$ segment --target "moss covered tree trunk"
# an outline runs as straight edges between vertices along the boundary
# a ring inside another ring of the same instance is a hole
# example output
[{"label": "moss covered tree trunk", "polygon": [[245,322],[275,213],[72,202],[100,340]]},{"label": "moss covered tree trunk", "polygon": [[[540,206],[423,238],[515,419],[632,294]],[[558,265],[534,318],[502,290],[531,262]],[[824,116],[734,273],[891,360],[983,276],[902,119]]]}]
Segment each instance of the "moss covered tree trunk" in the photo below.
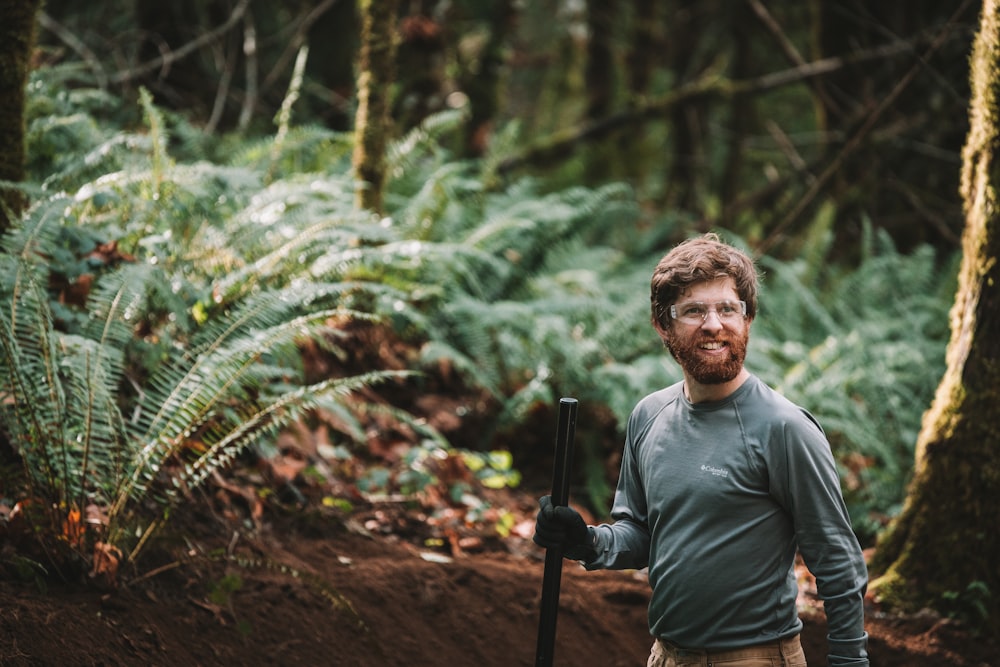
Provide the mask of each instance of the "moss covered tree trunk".
[{"label": "moss covered tree trunk", "polygon": [[[0,0],[0,181],[20,182],[24,179],[25,159],[25,123],[24,119],[25,103],[25,90],[35,39],[36,14],[41,0]],[[6,230],[23,209],[25,201],[20,192],[0,187],[0,233]]]},{"label": "moss covered tree trunk", "polygon": [[357,87],[358,107],[355,123],[355,142],[353,160],[355,175],[362,184],[358,191],[356,202],[358,207],[381,213],[383,206],[383,192],[386,179],[386,148],[390,135],[391,89],[395,79],[396,23],[398,0],[359,0],[359,10],[362,26],[362,39],[359,62]]},{"label": "moss covered tree trunk", "polygon": [[501,87],[504,81],[504,66],[507,59],[508,46],[518,18],[518,3],[514,0],[496,0],[488,14],[490,18],[488,38],[480,56],[478,66],[464,68],[460,88],[469,95],[470,116],[466,126],[464,153],[470,157],[480,157],[485,154],[496,119],[502,105],[500,97]]},{"label": "moss covered tree trunk", "polygon": [[917,445],[915,475],[903,511],[880,542],[874,560],[872,589],[880,600],[898,609],[911,610],[927,607],[964,619],[989,632],[1000,632],[1000,263],[1000,238],[998,234],[1000,167],[995,160],[1000,154],[1000,0],[985,0],[971,60],[970,126],[963,154],[961,189],[966,219],[958,290],[951,316],[951,338],[947,352],[947,368],[931,408],[926,414]]},{"label": "moss covered tree trunk", "polygon": [[[586,0],[587,32],[586,60],[584,73],[586,99],[585,122],[596,123],[604,121],[614,110],[616,102],[617,75],[615,57],[615,31],[619,22],[620,6],[605,0]],[[590,153],[585,162],[585,183],[594,185],[613,180],[613,174],[617,173],[622,162],[617,150],[617,145],[621,140],[622,133],[617,131],[591,147]]]}]

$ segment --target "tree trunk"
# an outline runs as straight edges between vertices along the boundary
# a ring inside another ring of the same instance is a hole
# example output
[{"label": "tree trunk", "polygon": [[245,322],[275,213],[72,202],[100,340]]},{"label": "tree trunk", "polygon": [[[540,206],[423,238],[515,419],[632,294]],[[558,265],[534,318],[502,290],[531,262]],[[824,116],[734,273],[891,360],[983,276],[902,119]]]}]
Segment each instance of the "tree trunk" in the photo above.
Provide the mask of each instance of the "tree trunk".
[{"label": "tree trunk", "polygon": [[420,125],[428,116],[443,109],[446,92],[447,68],[449,64],[447,49],[446,23],[441,20],[437,0],[424,0],[411,4],[409,15],[404,10],[400,18],[400,41],[396,49],[396,71],[394,75],[397,92],[393,101],[392,116],[400,128],[412,128]]},{"label": "tree trunk", "polygon": [[[586,99],[585,122],[595,122],[608,117],[615,108],[616,84],[615,42],[614,37],[618,15],[615,4],[602,0],[587,0],[586,4],[588,33],[585,69],[585,81]],[[611,180],[620,161],[616,148],[621,135],[613,132],[609,139],[593,146],[589,157],[586,161],[585,182],[591,186]]]},{"label": "tree trunk", "polygon": [[390,136],[391,108],[390,89],[394,81],[394,63],[396,47],[396,23],[398,0],[360,0],[359,9],[362,26],[362,38],[357,89],[358,107],[355,124],[355,143],[353,157],[353,166],[357,179],[361,181],[356,200],[357,207],[381,213],[383,206],[383,193],[386,177],[386,147]]},{"label": "tree trunk", "polygon": [[[625,85],[626,105],[634,105],[649,96],[654,78],[666,47],[663,32],[667,13],[659,0],[631,0],[633,18],[628,32],[625,62]],[[622,166],[622,175],[627,182],[641,182],[660,162],[662,148],[656,140],[651,140],[647,122],[634,125],[622,133],[621,152],[628,157]]]},{"label": "tree trunk", "polygon": [[503,81],[503,69],[508,56],[506,52],[520,11],[515,0],[497,0],[491,7],[488,38],[479,60],[479,66],[472,71],[464,67],[460,88],[469,95],[470,116],[466,127],[463,153],[470,157],[480,157],[485,154],[501,105],[500,97]]},{"label": "tree trunk", "polygon": [[[0,0],[0,87],[0,181],[21,182],[25,175],[25,91],[36,34],[36,16],[41,0]],[[26,201],[21,192],[0,187],[0,233],[5,232],[24,209]]]},{"label": "tree trunk", "polygon": [[931,408],[926,414],[917,444],[915,474],[903,511],[881,540],[871,569],[881,576],[871,584],[878,599],[896,609],[913,610],[929,607],[947,615],[962,618],[982,630],[1000,632],[1000,498],[1000,262],[1000,227],[998,223],[1000,174],[994,161],[1000,150],[1000,8],[1000,0],[985,0],[971,60],[970,126],[963,154],[961,186],[965,217],[963,255],[955,304],[951,313],[951,338],[947,352],[947,368]]},{"label": "tree trunk", "polygon": [[[737,198],[740,192],[741,176],[744,169],[745,145],[748,139],[759,124],[756,115],[756,105],[749,95],[734,95],[729,104],[730,112],[728,122],[728,138],[726,142],[725,163],[720,180],[716,188],[721,201],[731,201]],[[751,24],[752,16],[746,6],[742,3],[732,9],[732,13],[728,17],[732,22],[731,31],[733,42],[734,61],[732,65],[732,76],[738,80],[750,78],[754,70],[754,51],[752,47],[754,38],[747,26]]]},{"label": "tree trunk", "polygon": [[[708,130],[704,125],[710,104],[700,99],[687,104],[676,105],[669,109],[665,117],[668,123],[670,140],[667,169],[664,180],[668,187],[663,200],[666,206],[694,212],[700,216],[705,201],[713,196],[706,180],[706,134]],[[667,51],[665,55],[668,66],[676,80],[675,89],[698,78],[701,65],[698,53],[705,48],[702,42],[710,33],[704,22],[719,20],[709,15],[708,11],[696,11],[701,0],[675,0],[667,12],[671,19],[667,23]]]}]

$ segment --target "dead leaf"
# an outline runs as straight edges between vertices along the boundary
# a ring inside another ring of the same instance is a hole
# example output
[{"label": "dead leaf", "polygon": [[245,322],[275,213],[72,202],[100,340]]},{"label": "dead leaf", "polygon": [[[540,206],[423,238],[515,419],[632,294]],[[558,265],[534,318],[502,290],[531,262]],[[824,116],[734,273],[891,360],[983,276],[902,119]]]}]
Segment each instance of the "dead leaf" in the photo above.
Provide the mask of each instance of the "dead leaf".
[{"label": "dead leaf", "polygon": [[80,546],[83,534],[83,529],[81,523],[81,512],[77,509],[71,509],[67,514],[63,522],[63,535],[72,546],[76,547]]},{"label": "dead leaf", "polygon": [[100,541],[95,544],[93,560],[93,565],[90,575],[92,578],[103,577],[108,585],[115,586],[117,579],[117,573],[122,556],[122,552],[116,547],[110,544]]}]

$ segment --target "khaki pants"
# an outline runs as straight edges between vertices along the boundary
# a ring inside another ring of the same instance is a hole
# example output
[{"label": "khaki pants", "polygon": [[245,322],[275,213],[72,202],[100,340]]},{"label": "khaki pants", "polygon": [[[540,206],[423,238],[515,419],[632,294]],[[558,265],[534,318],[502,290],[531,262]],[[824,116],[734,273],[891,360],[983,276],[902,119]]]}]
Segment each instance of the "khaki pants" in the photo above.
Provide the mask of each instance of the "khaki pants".
[{"label": "khaki pants", "polygon": [[646,667],[806,667],[807,663],[798,635],[767,644],[738,649],[719,651],[682,649],[657,638],[653,645]]}]

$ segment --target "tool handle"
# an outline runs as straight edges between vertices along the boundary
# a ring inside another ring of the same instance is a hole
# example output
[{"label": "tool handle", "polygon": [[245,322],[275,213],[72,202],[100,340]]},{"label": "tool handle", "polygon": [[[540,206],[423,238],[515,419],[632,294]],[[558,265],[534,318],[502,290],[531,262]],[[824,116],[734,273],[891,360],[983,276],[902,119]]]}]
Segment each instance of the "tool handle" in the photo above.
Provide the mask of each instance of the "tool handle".
[{"label": "tool handle", "polygon": [[[550,667],[552,664],[563,557],[562,548],[548,548],[546,552],[542,586],[541,606],[536,653],[536,667]],[[563,397],[560,401],[551,497],[554,506],[567,506],[569,497],[569,482],[578,405],[577,399]]]}]

